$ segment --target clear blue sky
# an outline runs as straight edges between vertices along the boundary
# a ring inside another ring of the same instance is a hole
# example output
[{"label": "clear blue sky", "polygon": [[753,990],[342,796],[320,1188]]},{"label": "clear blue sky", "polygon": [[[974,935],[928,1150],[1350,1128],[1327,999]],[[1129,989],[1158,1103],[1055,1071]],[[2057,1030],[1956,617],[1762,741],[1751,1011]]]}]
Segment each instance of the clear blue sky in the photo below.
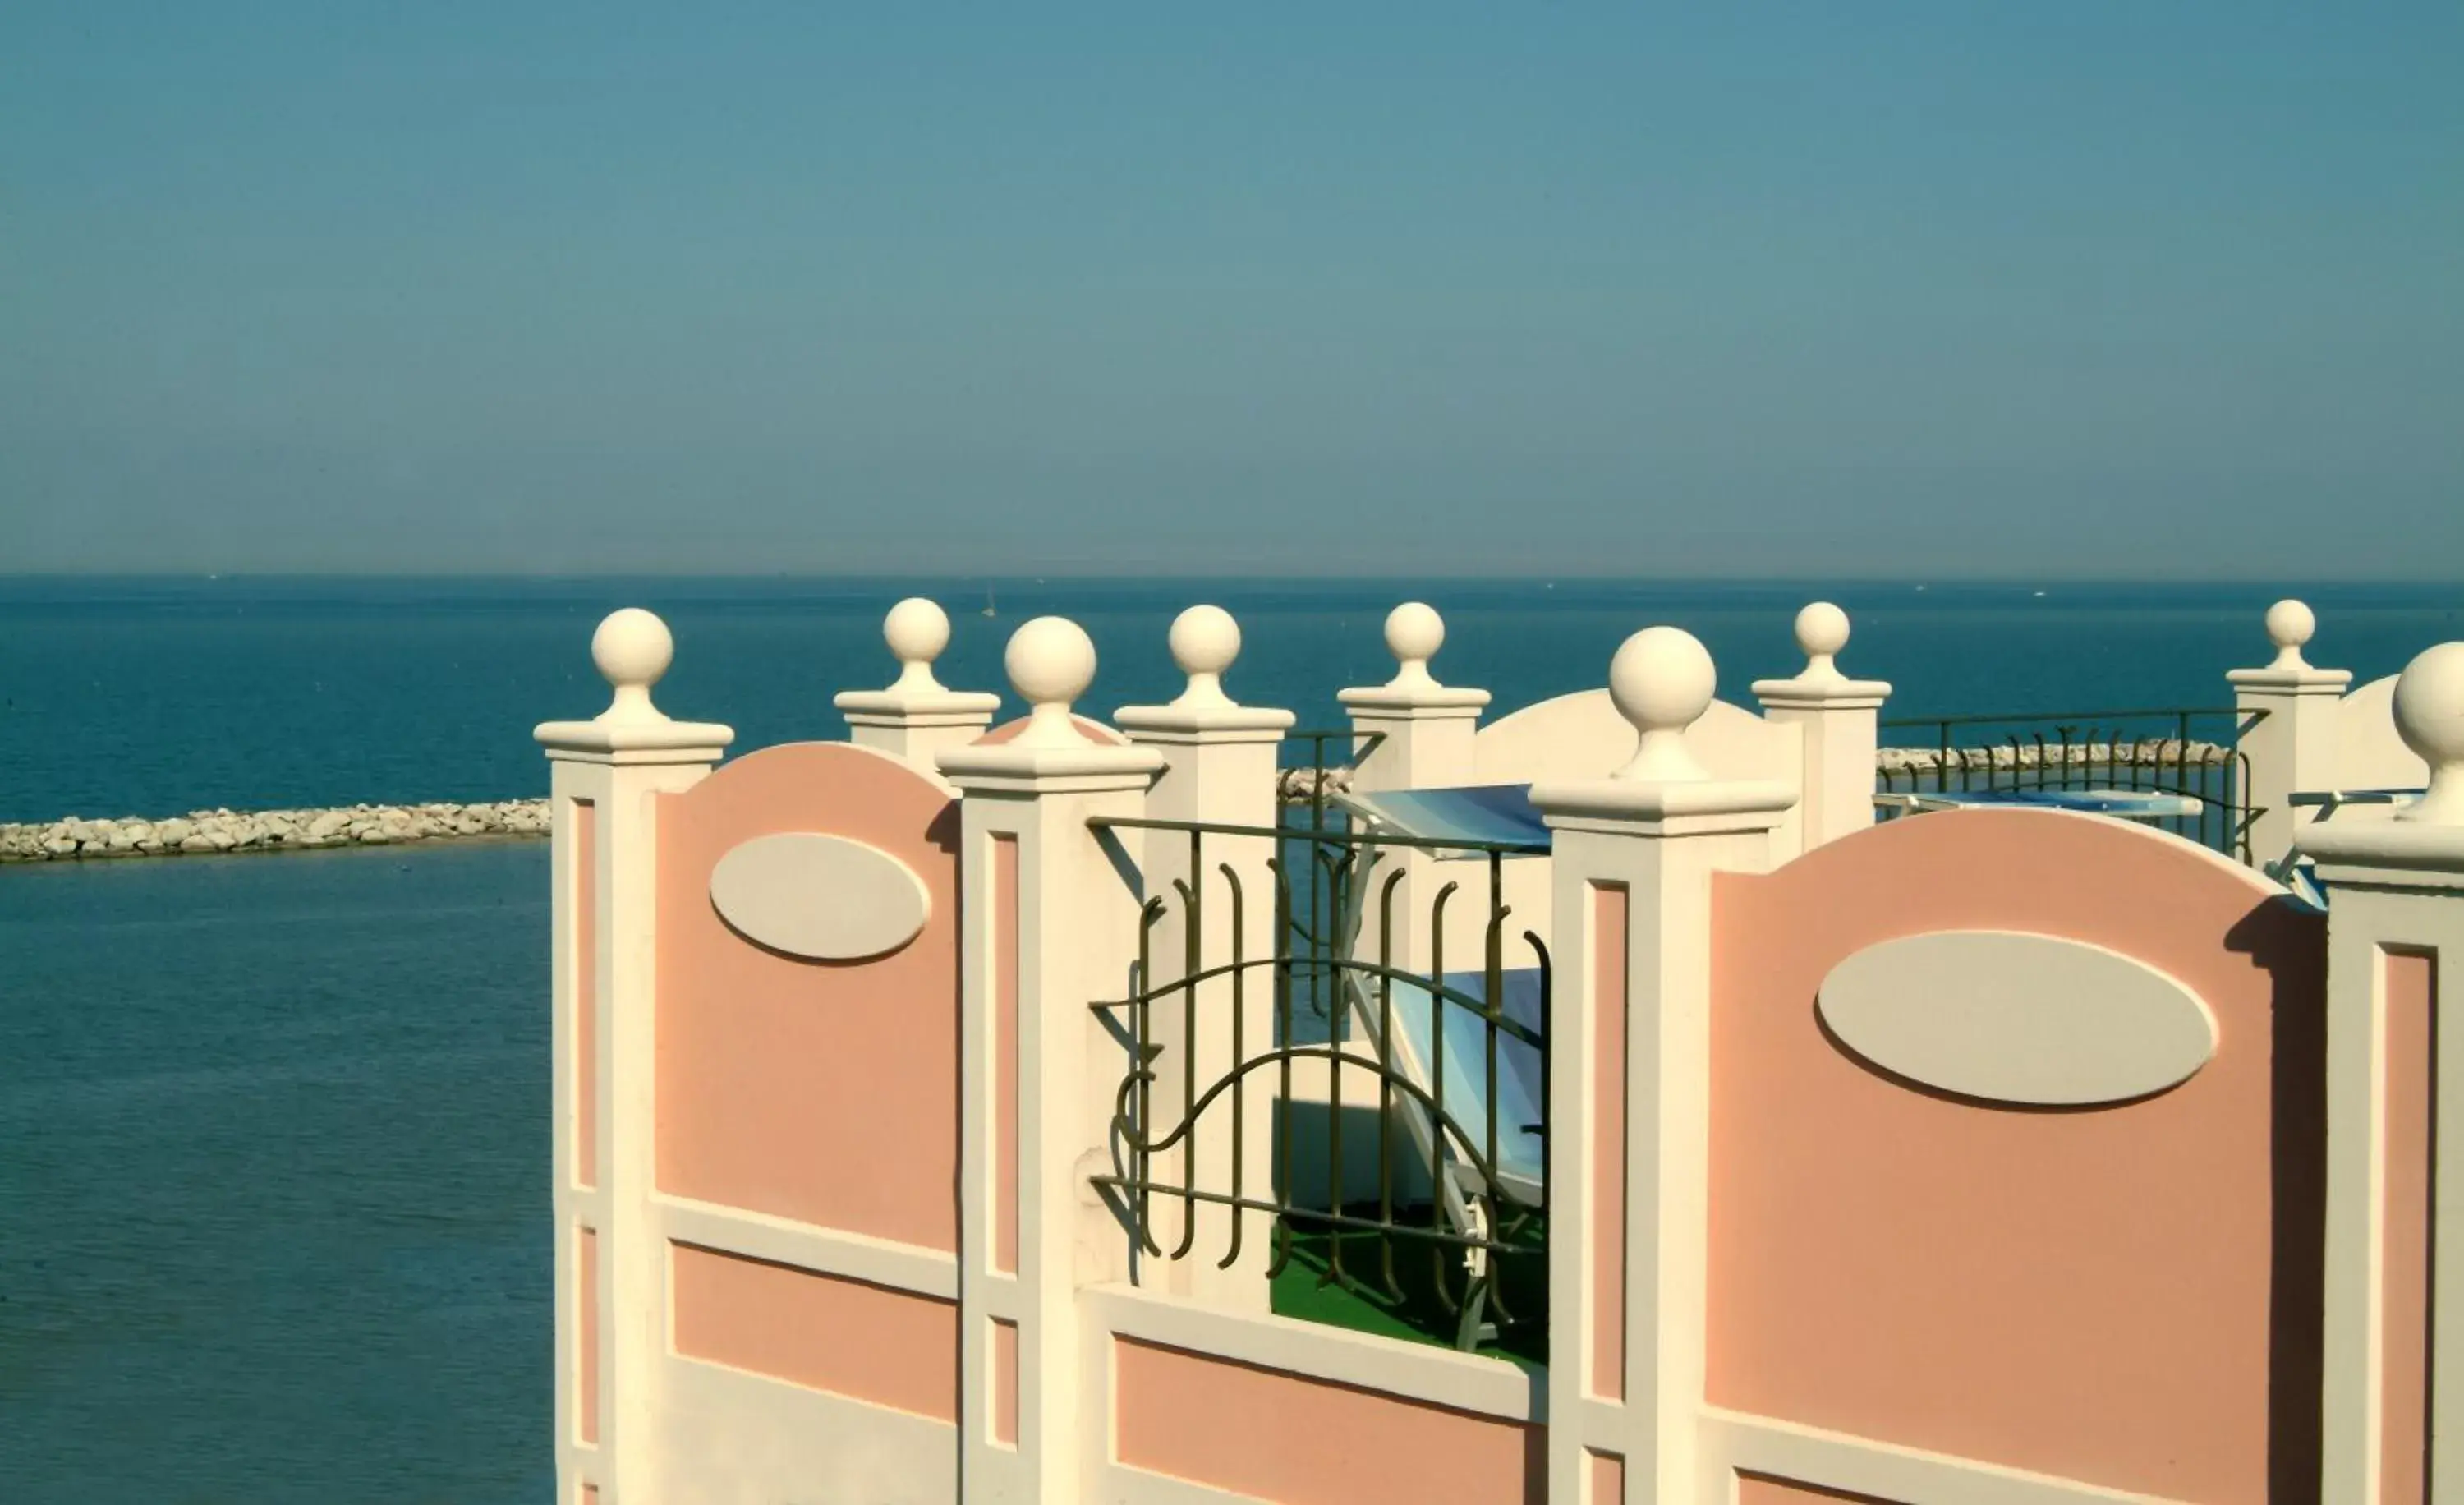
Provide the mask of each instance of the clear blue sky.
[{"label": "clear blue sky", "polygon": [[0,570],[1281,570],[2076,576],[2454,577],[2464,573],[2464,6],[2295,4],[1315,5],[393,5],[12,0],[0,8]]}]

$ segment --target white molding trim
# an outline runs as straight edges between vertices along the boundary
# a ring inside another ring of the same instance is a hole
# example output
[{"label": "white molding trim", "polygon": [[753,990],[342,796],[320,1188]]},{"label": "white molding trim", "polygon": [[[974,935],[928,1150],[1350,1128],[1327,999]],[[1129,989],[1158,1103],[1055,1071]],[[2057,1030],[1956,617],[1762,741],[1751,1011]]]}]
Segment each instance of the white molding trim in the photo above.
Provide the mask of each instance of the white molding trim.
[{"label": "white molding trim", "polygon": [[1701,1424],[1703,1466],[1699,1505],[1727,1505],[1735,1498],[1734,1477],[1740,1470],[1782,1481],[1926,1505],[2106,1505],[2116,1502],[2161,1502],[2165,1496],[2142,1494],[1706,1406]]},{"label": "white molding trim", "polygon": [[948,1301],[958,1299],[957,1256],[935,1250],[823,1228],[781,1217],[661,1194],[653,1202],[664,1241],[762,1260],[823,1275],[847,1278],[899,1292]]},{"label": "white molding trim", "polygon": [[1304,1380],[1335,1383],[1517,1423],[1545,1421],[1546,1380],[1508,1361],[1281,1317],[1250,1317],[1191,1305],[1116,1283],[1085,1290],[1083,1303],[1107,1338],[1129,1339],[1286,1373]]}]

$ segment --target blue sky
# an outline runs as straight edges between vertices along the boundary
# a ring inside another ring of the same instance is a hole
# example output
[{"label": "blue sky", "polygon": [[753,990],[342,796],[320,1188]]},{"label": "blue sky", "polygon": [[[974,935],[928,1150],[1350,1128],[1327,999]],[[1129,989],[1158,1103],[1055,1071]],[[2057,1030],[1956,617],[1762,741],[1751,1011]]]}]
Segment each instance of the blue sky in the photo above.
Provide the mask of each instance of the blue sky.
[{"label": "blue sky", "polygon": [[124,5],[18,0],[0,10],[0,570],[1306,570],[1690,574],[2455,578],[2464,550],[2464,8],[2450,4],[1164,6]]}]

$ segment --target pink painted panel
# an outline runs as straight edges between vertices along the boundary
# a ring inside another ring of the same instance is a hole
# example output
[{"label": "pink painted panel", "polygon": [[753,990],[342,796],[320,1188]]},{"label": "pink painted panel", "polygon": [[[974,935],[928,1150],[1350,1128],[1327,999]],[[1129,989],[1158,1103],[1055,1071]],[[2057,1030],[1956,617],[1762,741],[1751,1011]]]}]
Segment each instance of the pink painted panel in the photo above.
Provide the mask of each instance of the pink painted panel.
[{"label": "pink painted panel", "polygon": [[[1888,1442],[2169,1497],[2252,1504],[2315,1488],[2323,1128],[2323,924],[2254,875],[2182,841],[2118,822],[2035,811],[1970,811],[1896,821],[1820,848],[1769,875],[1723,875],[1715,891],[1708,1397],[1720,1405]],[[1815,1012],[1818,984],[1837,962],[1879,941],[1938,929],[2026,930],[2096,943],[2167,972],[2203,997],[2219,1023],[2218,1055],[2181,1087],[2133,1103],[2087,1111],[2040,1111],[1977,1103],[1893,1079],[1833,1045]]]},{"label": "pink painted panel", "polygon": [[581,1497],[584,1505],[597,1505],[600,1498],[600,1493],[596,1484],[584,1483],[581,1490]]},{"label": "pink painted panel", "polygon": [[1587,1455],[1589,1473],[1589,1505],[1625,1505],[1625,1463],[1621,1455],[1590,1451]]},{"label": "pink painted panel", "polygon": [[1117,1458],[1127,1466],[1287,1505],[1370,1505],[1389,1501],[1429,1505],[1491,1505],[1518,1499],[1535,1505],[1546,1498],[1545,1432],[1540,1428],[1128,1339],[1115,1338],[1113,1384]]},{"label": "pink painted panel", "polygon": [[599,1112],[597,933],[598,819],[594,801],[575,800],[569,812],[573,835],[572,913],[572,1070],[575,1142],[572,1148],[575,1181],[583,1189],[596,1186]]},{"label": "pink painted panel", "polygon": [[2388,949],[2381,958],[2386,1028],[2386,1115],[2383,1346],[2382,1500],[2388,1504],[2428,1500],[2428,1430],[2436,1073],[2435,955]]},{"label": "pink painted panel", "polygon": [[1614,1402],[1624,1400],[1626,1358],[1626,1277],[1629,957],[1630,898],[1623,886],[1595,885],[1593,889],[1593,953],[1595,983],[1593,994],[1591,1051],[1595,1131],[1592,1143],[1592,1312],[1589,1388],[1593,1394]]},{"label": "pink painted panel", "polygon": [[995,1443],[1013,1448],[1017,1445],[1019,1418],[1019,1330],[1015,1322],[994,1317],[991,1326],[990,1362],[992,1394],[990,1437]]},{"label": "pink painted panel", "polygon": [[577,1281],[575,1295],[578,1323],[576,1353],[576,1424],[580,1442],[594,1445],[599,1441],[601,1357],[600,1344],[601,1292],[599,1275],[598,1238],[595,1229],[582,1227],[575,1231]]},{"label": "pink painted panel", "polygon": [[958,1412],[958,1308],[947,1300],[683,1244],[671,1246],[674,1350],[683,1357],[712,1361],[889,1408],[953,1423]]},{"label": "pink painted panel", "polygon": [[[957,1226],[957,807],[945,791],[900,761],[849,743],[799,743],[759,750],[658,805],[659,1005],[657,1022],[657,1184],[671,1193],[938,1250],[956,1250]],[[715,911],[707,890],[713,867],[744,840],[782,831],[826,832],[864,842],[903,860],[926,885],[932,912],[920,935],[884,958],[847,963],[784,956],[737,935]]]},{"label": "pink painted panel", "polygon": [[1880,1497],[1836,1491],[1764,1475],[1741,1472],[1737,1477],[1736,1505],[1901,1505]]},{"label": "pink painted panel", "polygon": [[994,1057],[992,1085],[994,1270],[1013,1273],[1019,1267],[1020,1217],[1020,1125],[1021,974],[1020,848],[1016,836],[997,835],[992,842],[994,1009]]}]

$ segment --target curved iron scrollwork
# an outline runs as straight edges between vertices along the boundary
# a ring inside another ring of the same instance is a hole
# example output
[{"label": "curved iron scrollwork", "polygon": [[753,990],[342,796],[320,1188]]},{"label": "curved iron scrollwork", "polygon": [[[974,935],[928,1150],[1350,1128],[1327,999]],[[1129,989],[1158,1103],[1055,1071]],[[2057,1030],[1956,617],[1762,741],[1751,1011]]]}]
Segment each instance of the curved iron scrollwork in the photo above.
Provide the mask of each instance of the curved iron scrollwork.
[{"label": "curved iron scrollwork", "polygon": [[[1549,947],[1528,928],[1516,937],[1529,963],[1510,968],[1505,863],[1540,848],[1427,842],[1338,830],[1319,808],[1309,827],[1243,828],[1153,820],[1105,820],[1103,828],[1187,833],[1184,874],[1143,904],[1134,985],[1126,996],[1091,1006],[1111,1019],[1130,1059],[1111,1114],[1114,1173],[1094,1178],[1129,1222],[1135,1248],[1148,1259],[1211,1258],[1227,1270],[1241,1261],[1254,1216],[1266,1218],[1273,1244],[1264,1274],[1278,1280],[1299,1256],[1317,1266],[1317,1279],[1399,1311],[1423,1296],[1437,1305],[1457,1345],[1471,1348],[1510,1329],[1544,1332]],[[1450,972],[1444,955],[1450,911],[1467,896],[1463,880],[1439,880],[1426,902],[1422,970],[1398,964],[1397,942],[1404,852],[1483,866],[1487,904],[1476,971]],[[1325,1073],[1324,1197],[1302,1200],[1295,1070]],[[1251,886],[1262,872],[1271,887],[1273,946],[1249,956]],[[1243,866],[1206,860],[1209,836],[1271,842],[1272,856]],[[1253,1113],[1280,1114],[1271,1166],[1252,1165]],[[1262,974],[1271,990],[1271,1039],[1255,1039],[1251,990]],[[1344,1142],[1352,1109],[1372,1110],[1373,1151]],[[1158,1021],[1177,1008],[1178,1051],[1158,1043]],[[1221,1253],[1197,1247],[1202,1225],[1223,1227]],[[1179,931],[1175,975],[1160,977],[1171,944]],[[1529,1274],[1509,1296],[1502,1266]],[[1201,1143],[1216,1147],[1216,1174],[1201,1168]],[[1211,933],[1207,910],[1220,901],[1229,908]],[[1417,1246],[1429,1262],[1416,1273],[1405,1261]],[[1375,1194],[1353,1197],[1366,1170]]]}]

